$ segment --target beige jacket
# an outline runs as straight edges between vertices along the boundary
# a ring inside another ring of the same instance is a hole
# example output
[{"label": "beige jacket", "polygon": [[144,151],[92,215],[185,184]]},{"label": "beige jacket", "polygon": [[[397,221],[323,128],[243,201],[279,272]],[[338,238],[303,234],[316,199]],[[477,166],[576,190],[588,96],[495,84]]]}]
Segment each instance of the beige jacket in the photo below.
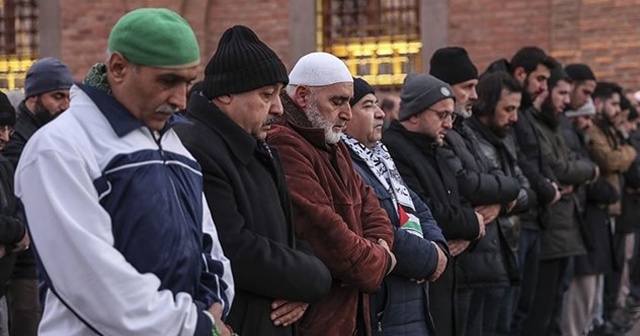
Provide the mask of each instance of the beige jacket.
[{"label": "beige jacket", "polygon": [[[597,163],[600,168],[602,176],[615,188],[620,192],[622,187],[622,175],[630,166],[636,156],[636,152],[634,148],[627,144],[623,144],[622,140],[614,128],[606,122],[599,121],[587,130],[587,148],[592,159]],[[613,216],[617,216],[621,214],[621,201],[608,205],[608,213]]]}]

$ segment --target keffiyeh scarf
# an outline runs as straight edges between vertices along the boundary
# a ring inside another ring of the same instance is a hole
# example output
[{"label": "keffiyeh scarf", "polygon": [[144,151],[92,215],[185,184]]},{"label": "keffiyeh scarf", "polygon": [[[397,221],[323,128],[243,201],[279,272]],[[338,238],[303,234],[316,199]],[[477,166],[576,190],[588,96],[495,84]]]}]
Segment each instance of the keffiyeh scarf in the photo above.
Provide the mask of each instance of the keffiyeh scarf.
[{"label": "keffiyeh scarf", "polygon": [[393,161],[385,145],[378,141],[372,149],[368,148],[355,139],[343,133],[342,140],[348,148],[365,162],[370,170],[389,193],[392,197],[393,201],[399,220],[399,228],[407,231],[419,237],[423,237],[423,233],[419,219],[416,215],[415,207],[408,190]]}]

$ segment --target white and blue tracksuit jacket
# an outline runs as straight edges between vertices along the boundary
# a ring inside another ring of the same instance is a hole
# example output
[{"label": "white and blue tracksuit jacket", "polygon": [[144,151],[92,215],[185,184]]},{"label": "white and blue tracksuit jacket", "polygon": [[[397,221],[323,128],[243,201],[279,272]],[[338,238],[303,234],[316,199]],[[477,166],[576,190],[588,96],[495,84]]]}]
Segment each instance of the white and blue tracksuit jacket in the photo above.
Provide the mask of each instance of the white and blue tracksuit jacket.
[{"label": "white and blue tracksuit jacket", "polygon": [[223,254],[203,192],[202,175],[198,164],[182,145],[170,125],[161,134],[149,130],[110,95],[89,86],[73,86],[70,109],[41,129],[28,141],[16,172],[16,194],[24,203],[32,237],[47,284],[45,307],[39,335],[211,335],[211,320],[202,312],[214,302],[223,302],[225,314],[229,310],[233,295],[233,282],[229,261]]}]

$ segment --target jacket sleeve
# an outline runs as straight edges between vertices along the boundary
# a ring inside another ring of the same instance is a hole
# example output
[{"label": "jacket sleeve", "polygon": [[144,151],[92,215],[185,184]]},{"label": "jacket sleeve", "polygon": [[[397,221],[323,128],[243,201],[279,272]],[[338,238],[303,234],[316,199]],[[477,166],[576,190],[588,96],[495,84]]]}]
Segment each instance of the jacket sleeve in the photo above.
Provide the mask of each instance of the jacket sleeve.
[{"label": "jacket sleeve", "polygon": [[623,172],[627,170],[635,158],[636,156],[636,151],[632,146],[624,144],[614,149],[607,140],[605,135],[600,128],[595,125],[588,130],[588,132],[590,139],[587,145],[588,150],[591,156],[601,169],[604,174],[608,173]]},{"label": "jacket sleeve", "polygon": [[443,250],[447,257],[449,253],[446,241],[440,229],[437,225],[428,207],[413,191],[409,189],[413,203],[423,231],[423,238],[417,236],[408,232],[408,231],[395,228],[395,242],[393,251],[397,258],[397,264],[392,273],[411,279],[426,279],[430,278],[437,268],[438,257],[438,253],[433,243],[437,243]]},{"label": "jacket sleeve", "polygon": [[17,218],[13,216],[4,215],[0,215],[0,244],[5,245],[7,249],[11,250],[11,246],[19,242],[24,237],[25,231],[25,227],[24,222]]},{"label": "jacket sleeve", "polygon": [[371,241],[376,242],[380,239],[386,240],[390,248],[393,248],[393,234],[390,229],[391,225],[386,213],[382,208],[376,194],[370,186],[366,185],[358,173],[354,170],[351,175],[354,177],[355,181],[360,187],[362,198],[362,207],[361,214],[363,230],[363,237]]},{"label": "jacket sleeve", "polygon": [[[553,133],[556,141],[553,144],[545,141],[541,144],[543,156],[543,160],[548,161],[558,181],[562,185],[577,185],[584,184],[594,176],[595,172],[595,164],[589,160],[572,158],[570,154],[569,150],[560,134]],[[559,157],[563,158],[561,159],[554,157],[552,150],[552,145],[557,151],[565,153]]]},{"label": "jacket sleeve", "polygon": [[[470,204],[466,203],[463,199],[456,200],[459,204],[446,203],[436,197],[432,197],[428,191],[422,185],[429,185],[430,181],[422,181],[413,169],[406,164],[400,158],[393,157],[396,165],[408,187],[410,188],[427,204],[446,239],[454,239],[473,240],[477,238],[479,234],[479,227],[475,213]],[[435,175],[434,179],[440,178]]]},{"label": "jacket sleeve", "polygon": [[[110,216],[101,205],[86,164],[78,155],[72,154],[70,149],[64,153],[52,150],[31,148],[36,152],[27,157],[25,152],[16,173],[16,195],[22,199],[25,207],[33,242],[39,252],[38,256],[49,280],[51,288],[62,301],[88,324],[104,335],[145,335],[160,334],[183,335],[211,335],[211,321],[189,295],[180,293],[176,295],[166,290],[160,290],[160,281],[154,274],[138,272],[113,245]],[[71,147],[71,144],[60,143],[61,148]]]},{"label": "jacket sleeve", "polygon": [[625,185],[631,188],[636,189],[640,189],[640,158],[636,156],[636,158],[625,173],[624,176]]},{"label": "jacket sleeve", "polygon": [[[232,266],[237,288],[246,291],[270,298],[314,303],[318,301],[328,292],[331,282],[330,274],[322,262],[313,256],[280,243],[273,241],[266,237],[258,234],[247,228],[245,219],[239,209],[235,200],[238,198],[226,175],[217,163],[209,159],[203,169],[204,187],[208,202],[224,249],[228,257],[233,261]],[[190,150],[196,158],[205,156],[192,146]],[[262,226],[267,227],[271,224],[264,222]]]},{"label": "jacket sleeve", "polygon": [[[359,235],[350,229],[339,214],[334,210],[331,199],[324,192],[312,161],[302,153],[300,149],[308,146],[295,137],[285,134],[274,134],[269,136],[269,144],[273,147],[278,149],[289,189],[294,210],[294,227],[297,235],[311,244],[317,257],[326,264],[334,278],[365,292],[377,291],[385,276],[389,267],[388,253],[378,243]],[[384,222],[391,238],[391,227],[385,212],[378,206],[378,210],[366,209],[368,221]],[[366,233],[375,235],[376,229],[369,228]],[[375,197],[372,192],[366,197]],[[354,176],[358,174],[353,171]]]},{"label": "jacket sleeve", "polygon": [[[203,206],[203,240],[202,244],[203,268],[201,275],[200,289],[198,293],[197,299],[204,303],[203,310],[209,307],[215,302],[223,304],[223,318],[227,318],[235,293],[234,279],[232,275],[231,267],[229,259],[225,256],[208,206]],[[207,204],[206,198],[203,192],[203,196],[202,205]]]},{"label": "jacket sleeve", "polygon": [[517,214],[518,213],[523,212],[537,206],[537,199],[536,194],[531,188],[530,182],[524,174],[524,173],[515,162],[513,168],[515,176],[519,182],[520,188],[516,202],[516,206],[512,209],[511,213]]},{"label": "jacket sleeve", "polygon": [[442,150],[442,157],[446,159],[447,165],[456,177],[460,195],[468,200],[474,205],[487,205],[508,203],[517,197],[518,187],[517,181],[509,177],[505,176],[502,172],[496,171],[492,174],[475,171],[469,167],[465,167],[463,163],[454,152],[443,148]]},{"label": "jacket sleeve", "polygon": [[600,176],[594,183],[587,185],[587,199],[591,202],[595,204],[612,204],[619,201],[621,196],[617,189],[610,184],[606,180],[603,176]]},{"label": "jacket sleeve", "polygon": [[409,189],[410,194],[415,208],[417,213],[417,216],[420,220],[424,238],[428,240],[446,246],[443,250],[445,253],[449,253],[446,239],[445,238],[432,213],[427,204],[424,203],[416,193]]},{"label": "jacket sleeve", "polygon": [[529,111],[524,111],[515,124],[513,129],[514,139],[515,137],[518,156],[518,164],[530,182],[532,188],[537,195],[538,202],[541,204],[547,204],[551,202],[555,195],[555,190],[549,181],[557,181],[551,169],[546,162],[542,161],[542,164],[538,164],[537,160],[542,160],[539,156],[539,146],[536,140],[537,136],[533,131],[530,119],[528,117]]}]

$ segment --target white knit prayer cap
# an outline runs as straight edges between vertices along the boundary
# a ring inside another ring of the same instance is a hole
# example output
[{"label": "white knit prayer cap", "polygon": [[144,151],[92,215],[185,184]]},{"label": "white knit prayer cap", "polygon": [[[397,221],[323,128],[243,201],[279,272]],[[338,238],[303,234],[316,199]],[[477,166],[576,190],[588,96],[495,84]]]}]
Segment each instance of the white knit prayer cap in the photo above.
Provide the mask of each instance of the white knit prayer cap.
[{"label": "white knit prayer cap", "polygon": [[289,84],[294,85],[321,86],[325,86],[337,83],[348,82],[353,82],[353,78],[345,63],[335,56],[328,53],[320,52],[313,52],[302,57],[296,64],[289,75]]}]

